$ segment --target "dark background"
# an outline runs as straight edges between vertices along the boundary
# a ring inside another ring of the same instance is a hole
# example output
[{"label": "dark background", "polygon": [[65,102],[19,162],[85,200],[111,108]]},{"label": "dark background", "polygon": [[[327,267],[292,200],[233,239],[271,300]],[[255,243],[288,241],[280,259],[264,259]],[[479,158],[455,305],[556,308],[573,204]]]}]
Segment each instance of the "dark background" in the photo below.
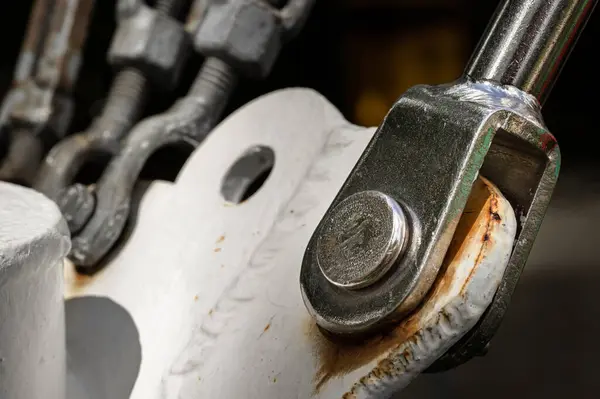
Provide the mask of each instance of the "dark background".
[{"label": "dark background", "polygon": [[[498,2],[490,0],[475,1],[459,0],[318,0],[310,19],[300,36],[285,47],[270,77],[265,81],[241,81],[228,109],[233,110],[259,95],[283,87],[297,86],[310,87],[322,93],[340,109],[348,119],[358,124],[377,125],[392,102],[411,85],[444,83],[458,78]],[[544,114],[547,124],[558,139],[567,165],[573,162],[594,159],[598,135],[594,133],[595,97],[600,85],[594,73],[597,68],[594,55],[600,22],[597,12],[592,17],[544,108]],[[71,128],[72,132],[84,130],[99,110],[112,78],[112,70],[104,60],[115,25],[114,10],[115,0],[97,1],[84,54],[84,63],[75,95],[78,110]],[[31,1],[7,1],[0,4],[0,35],[3,44],[0,59],[0,94],[4,94],[9,87],[31,6]],[[187,72],[175,92],[153,96],[147,113],[155,113],[169,106],[173,99],[185,94],[201,63],[201,57],[196,56],[188,63]]]},{"label": "dark background", "polygon": [[[600,390],[600,367],[597,360],[600,349],[599,258],[600,186],[596,148],[599,143],[596,94],[600,88],[596,73],[596,56],[600,14],[598,10],[592,17],[543,110],[547,124],[560,143],[563,156],[563,171],[553,202],[505,322],[487,355],[449,373],[422,377],[399,397],[441,398],[505,398],[511,396],[529,398],[598,397]],[[349,120],[362,125],[377,125],[393,101],[407,88],[415,84],[448,82],[458,78],[498,2],[488,1],[318,0],[313,13],[300,37],[285,47],[270,77],[265,82],[242,80],[228,108],[228,113],[261,94],[280,88],[294,86],[311,87],[323,94],[340,109]],[[84,63],[75,95],[77,110],[71,132],[83,131],[99,111],[113,73],[104,60],[114,27],[114,1],[98,0],[84,56]],[[30,1],[3,1],[0,6],[0,35],[3,44],[0,59],[0,94],[9,88],[31,5]],[[155,93],[147,113],[158,112],[168,107],[175,98],[185,94],[201,63],[201,57],[194,56],[179,87],[170,94]],[[175,154],[166,153],[152,159],[148,169],[149,177],[173,178],[182,160]]]}]

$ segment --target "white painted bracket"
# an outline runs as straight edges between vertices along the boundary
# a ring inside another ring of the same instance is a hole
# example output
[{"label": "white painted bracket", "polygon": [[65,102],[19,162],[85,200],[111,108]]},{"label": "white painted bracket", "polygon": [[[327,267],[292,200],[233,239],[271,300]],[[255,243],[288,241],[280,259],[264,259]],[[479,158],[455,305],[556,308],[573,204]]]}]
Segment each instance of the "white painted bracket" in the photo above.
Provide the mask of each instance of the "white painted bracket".
[{"label": "white painted bracket", "polygon": [[[474,201],[477,218],[471,219],[457,247],[458,255],[446,265],[446,277],[437,284],[431,301],[389,335],[351,346],[330,343],[318,332],[303,305],[299,286],[299,274],[302,257],[310,236],[375,131],[349,124],[325,98],[307,89],[287,89],[257,99],[227,118],[192,155],[175,183],[154,182],[142,197],[130,235],[101,272],[90,278],[77,275],[69,264],[66,269],[68,308],[73,298],[107,298],[127,314],[136,333],[131,333],[130,347],[140,347],[138,371],[135,351],[116,364],[109,362],[94,372],[95,378],[119,385],[134,399],[250,398],[285,398],[386,397],[404,386],[474,325],[489,303],[508,260],[516,225],[511,207],[493,186],[480,179],[478,201]],[[273,169],[262,187],[250,198],[238,204],[225,201],[221,189],[229,169],[242,156],[259,148],[271,148],[275,156]],[[97,342],[94,331],[70,334],[71,343]],[[108,397],[97,394],[83,384],[80,388],[92,399]],[[132,368],[120,369],[120,364],[132,364]],[[108,350],[98,345],[95,354]],[[501,222],[491,218],[492,214],[499,215]]]}]

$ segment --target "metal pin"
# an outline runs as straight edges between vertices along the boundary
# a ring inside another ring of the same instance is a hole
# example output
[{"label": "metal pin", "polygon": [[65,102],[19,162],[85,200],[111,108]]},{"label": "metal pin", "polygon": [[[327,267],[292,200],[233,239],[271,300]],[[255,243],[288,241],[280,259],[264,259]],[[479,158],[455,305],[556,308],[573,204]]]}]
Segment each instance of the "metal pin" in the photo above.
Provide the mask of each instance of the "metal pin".
[{"label": "metal pin", "polygon": [[403,251],[409,233],[406,217],[400,205],[392,197],[377,191],[365,191],[353,195],[341,202],[333,211],[320,230],[317,240],[317,261],[321,271],[328,281],[339,287],[351,289],[363,288],[376,282],[392,267]]}]

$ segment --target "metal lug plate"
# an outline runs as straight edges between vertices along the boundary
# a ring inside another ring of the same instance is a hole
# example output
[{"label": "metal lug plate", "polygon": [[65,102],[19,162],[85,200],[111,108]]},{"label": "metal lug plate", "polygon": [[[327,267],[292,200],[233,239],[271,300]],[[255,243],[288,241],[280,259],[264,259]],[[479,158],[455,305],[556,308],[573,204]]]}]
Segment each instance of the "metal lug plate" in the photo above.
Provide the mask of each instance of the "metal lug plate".
[{"label": "metal lug plate", "polygon": [[[559,153],[554,137],[544,128],[536,99],[513,87],[498,86],[492,83],[465,81],[443,86],[416,86],[407,91],[392,108],[330,207],[323,220],[330,220],[333,209],[347,198],[357,193],[372,190],[382,192],[402,204],[407,210],[411,224],[411,239],[405,254],[390,271],[384,279],[358,293],[333,286],[320,271],[315,256],[316,240],[325,223],[320,222],[307,249],[302,268],[301,280],[307,306],[321,327],[338,334],[353,334],[372,331],[401,319],[417,307],[433,284],[475,180],[480,173],[498,185],[519,214],[518,237],[500,301],[506,304],[519,275],[543,217],[558,175]],[[494,318],[501,319],[503,312],[499,306]]]}]

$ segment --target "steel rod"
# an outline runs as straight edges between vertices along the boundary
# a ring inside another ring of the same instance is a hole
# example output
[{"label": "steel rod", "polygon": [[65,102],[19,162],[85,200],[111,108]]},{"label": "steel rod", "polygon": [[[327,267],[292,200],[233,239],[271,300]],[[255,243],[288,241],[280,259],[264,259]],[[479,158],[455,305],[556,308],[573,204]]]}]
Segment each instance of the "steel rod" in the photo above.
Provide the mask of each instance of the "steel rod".
[{"label": "steel rod", "polygon": [[535,96],[542,106],[546,99],[580,33],[583,29],[598,0],[505,0],[500,4],[470,60],[465,72],[470,78],[496,81],[502,84],[513,85]]}]

